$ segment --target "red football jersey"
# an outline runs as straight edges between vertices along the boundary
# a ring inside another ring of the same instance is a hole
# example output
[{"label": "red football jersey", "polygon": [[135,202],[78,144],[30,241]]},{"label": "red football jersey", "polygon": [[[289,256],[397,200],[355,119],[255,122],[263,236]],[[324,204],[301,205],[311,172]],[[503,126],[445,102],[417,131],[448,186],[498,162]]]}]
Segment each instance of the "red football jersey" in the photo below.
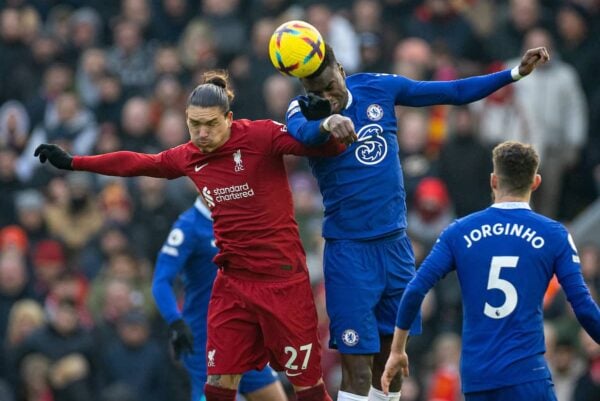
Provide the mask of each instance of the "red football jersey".
[{"label": "red football jersey", "polygon": [[297,224],[295,220],[291,193],[283,161],[283,155],[288,154],[312,156],[333,156],[342,152],[345,147],[332,139],[322,146],[306,147],[289,135],[285,126],[270,120],[234,120],[231,129],[231,137],[218,149],[210,153],[203,153],[191,142],[167,150],[155,155],[122,151],[96,156],[75,156],[72,168],[109,175],[126,176],[143,175],[173,179],[184,175],[192,179],[211,210],[215,235],[219,252],[214,259],[215,263],[229,273],[252,276],[257,278],[290,277],[293,273],[306,271],[305,254],[300,241]]}]

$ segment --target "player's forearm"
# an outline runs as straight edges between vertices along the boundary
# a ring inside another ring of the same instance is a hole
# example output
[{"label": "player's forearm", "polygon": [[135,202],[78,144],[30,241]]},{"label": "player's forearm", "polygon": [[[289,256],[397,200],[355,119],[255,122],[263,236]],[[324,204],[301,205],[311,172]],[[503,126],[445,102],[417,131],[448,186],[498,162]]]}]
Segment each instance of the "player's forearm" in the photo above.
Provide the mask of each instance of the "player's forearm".
[{"label": "player's forearm", "polygon": [[130,177],[137,176],[147,176],[161,178],[168,178],[168,173],[161,164],[158,155],[145,154],[127,151],[119,151],[93,156],[73,156],[72,166],[74,170],[87,171],[112,176]]},{"label": "player's forearm", "polygon": [[409,331],[407,330],[396,327],[394,332],[393,339],[391,347],[391,352],[401,353],[405,352],[407,342],[409,334]]},{"label": "player's forearm", "polygon": [[600,344],[600,309],[593,299],[583,279],[582,275],[579,273],[577,274],[572,274],[560,280],[560,282],[580,324],[595,341]]},{"label": "player's forearm", "polygon": [[297,118],[299,119],[291,119],[288,122],[288,131],[295,139],[308,146],[320,145],[326,142],[330,135],[327,133],[321,130],[321,120],[310,121]]},{"label": "player's forearm", "polygon": [[152,291],[156,306],[164,320],[169,324],[181,318],[181,314],[178,308],[176,299],[172,289],[171,283],[167,277],[155,277],[152,284]]},{"label": "player's forearm", "polygon": [[418,292],[415,285],[411,286],[409,283],[402,297],[398,310],[396,320],[396,328],[403,330],[409,330],[409,329],[417,316],[425,295]]}]

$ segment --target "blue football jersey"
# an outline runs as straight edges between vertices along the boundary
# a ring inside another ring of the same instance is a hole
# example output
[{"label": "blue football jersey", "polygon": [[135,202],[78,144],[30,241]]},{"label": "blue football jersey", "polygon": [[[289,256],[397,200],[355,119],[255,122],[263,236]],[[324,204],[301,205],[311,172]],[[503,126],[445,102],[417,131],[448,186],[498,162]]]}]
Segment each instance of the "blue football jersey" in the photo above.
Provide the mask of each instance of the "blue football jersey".
[{"label": "blue football jersey", "polygon": [[[216,276],[217,268],[212,260],[218,250],[214,243],[213,229],[209,211],[200,200],[196,200],[195,205],[181,214],[175,223],[158,256],[153,279],[153,292],[156,304],[163,318],[170,323],[182,317],[190,326],[195,336],[206,339],[206,322],[208,305],[213,283]],[[177,276],[181,277],[185,292],[184,304],[180,313],[171,285]]]},{"label": "blue football jersey", "polygon": [[425,294],[440,279],[453,269],[457,271],[463,298],[463,343],[461,363],[462,386],[465,393],[493,389],[548,378],[550,373],[543,357],[544,349],[542,298],[552,277],[555,273],[581,324],[596,341],[600,341],[600,312],[583,281],[577,251],[571,236],[561,224],[532,211],[526,203],[497,203],[489,208],[456,221],[445,230],[407,288],[398,312],[397,326],[403,329],[408,328]]},{"label": "blue football jersey", "polygon": [[[397,135],[397,122],[394,109],[397,104],[417,107],[438,104],[463,104],[482,98],[512,81],[510,70],[498,73],[448,82],[434,82],[414,81],[398,75],[360,73],[345,78],[350,100],[341,114],[353,120],[358,140],[339,156],[328,158],[309,158],[310,165],[319,185],[325,207],[323,226],[323,236],[328,239],[370,239],[386,236],[406,228],[406,210],[403,178],[399,158]],[[288,131],[297,139],[306,144],[319,144],[328,138],[319,131],[320,121],[308,121],[301,113],[297,97],[290,102],[286,116]]]}]

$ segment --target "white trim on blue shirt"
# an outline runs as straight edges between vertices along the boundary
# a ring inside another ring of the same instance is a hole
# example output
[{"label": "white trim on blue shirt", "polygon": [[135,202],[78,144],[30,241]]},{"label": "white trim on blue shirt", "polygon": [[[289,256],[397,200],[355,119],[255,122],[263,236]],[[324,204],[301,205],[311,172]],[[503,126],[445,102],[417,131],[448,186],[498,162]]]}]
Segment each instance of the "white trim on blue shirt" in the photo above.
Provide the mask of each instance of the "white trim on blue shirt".
[{"label": "white trim on blue shirt", "polygon": [[202,201],[199,197],[197,197],[194,206],[203,216],[212,221],[212,219],[211,214],[209,210]]},{"label": "white trim on blue shirt", "polygon": [[495,203],[490,206],[492,207],[502,209],[527,209],[531,210],[531,209],[530,205],[526,202],[502,202],[498,203]]},{"label": "white trim on blue shirt", "polygon": [[353,99],[352,93],[347,89],[348,96],[348,100],[346,105],[345,108],[346,109],[347,109],[352,105]]}]

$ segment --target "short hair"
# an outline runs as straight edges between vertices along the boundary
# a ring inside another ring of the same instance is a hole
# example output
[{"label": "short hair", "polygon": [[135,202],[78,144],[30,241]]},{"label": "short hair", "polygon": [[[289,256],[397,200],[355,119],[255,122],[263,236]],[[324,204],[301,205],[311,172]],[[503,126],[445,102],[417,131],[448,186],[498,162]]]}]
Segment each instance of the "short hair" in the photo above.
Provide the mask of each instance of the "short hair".
[{"label": "short hair", "polygon": [[305,78],[306,79],[313,79],[321,75],[324,70],[329,66],[334,67],[339,63],[332,48],[328,43],[325,43],[325,51],[324,58],[319,67],[315,72]]},{"label": "short hair", "polygon": [[197,106],[205,108],[212,107],[220,107],[225,114],[230,111],[230,104],[234,98],[234,94],[230,87],[228,75],[224,70],[211,70],[203,73],[202,83],[193,90],[188,99],[187,106]]},{"label": "short hair", "polygon": [[524,194],[529,190],[539,166],[540,159],[534,148],[530,145],[514,141],[506,141],[496,146],[493,150],[493,159],[494,171],[499,179],[499,186],[506,191],[513,194]]}]

